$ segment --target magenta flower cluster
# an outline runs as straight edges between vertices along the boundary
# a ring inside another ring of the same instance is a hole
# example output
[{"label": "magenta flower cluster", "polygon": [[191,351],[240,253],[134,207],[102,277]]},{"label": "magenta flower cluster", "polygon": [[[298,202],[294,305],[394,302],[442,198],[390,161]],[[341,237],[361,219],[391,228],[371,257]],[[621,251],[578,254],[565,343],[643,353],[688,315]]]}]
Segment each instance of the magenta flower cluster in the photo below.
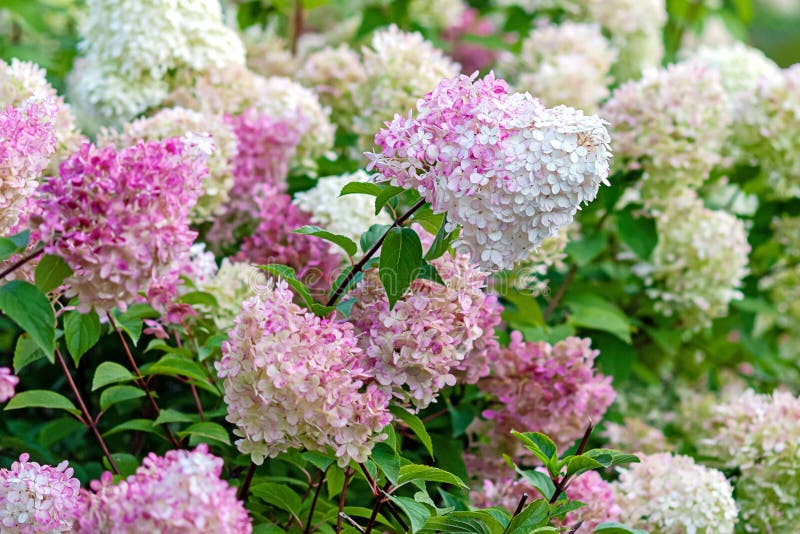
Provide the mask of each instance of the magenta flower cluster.
[{"label": "magenta flower cluster", "polygon": [[485,293],[487,275],[471,264],[468,256],[463,254],[452,255],[446,254],[432,262],[442,278],[444,285],[425,279],[412,281],[410,291],[391,309],[376,268],[370,269],[350,296],[356,299],[349,317],[360,333],[359,342],[371,373],[380,385],[393,392],[394,396],[422,409],[432,402],[439,390],[457,383],[474,383],[489,374],[489,366],[497,357],[499,348],[493,330],[500,322],[501,309],[496,296]]},{"label": "magenta flower cluster", "polygon": [[418,191],[430,202],[435,213],[448,213],[448,231],[461,226],[461,233],[456,245],[486,269],[507,269],[525,258],[546,238],[555,234],[559,228],[571,222],[580,205],[594,199],[601,182],[606,183],[609,172],[610,140],[604,121],[563,105],[549,110],[527,93],[509,93],[508,85],[491,74],[476,81],[476,75],[442,80],[434,90],[418,102],[416,116],[398,116],[375,136],[375,142],[381,149],[381,154],[369,154],[370,168],[378,171],[376,179]]},{"label": "magenta flower cluster", "polygon": [[243,505],[236,497],[236,489],[220,478],[224,460],[209,453],[206,444],[201,444],[193,451],[171,450],[163,458],[151,452],[132,476],[114,485],[111,472],[104,473],[100,480],[91,482],[92,492],[84,490],[85,504],[80,514],[77,531],[81,534],[113,533],[118,534],[130,534],[146,532],[169,534],[196,532],[211,532],[221,534],[249,534],[252,530],[252,523]]},{"label": "magenta flower cluster", "polygon": [[159,142],[142,142],[118,152],[112,145],[101,149],[86,143],[60,167],[60,175],[43,184],[34,209],[46,252],[62,257],[74,272],[66,281],[68,296],[79,296],[79,311],[84,312],[94,309],[102,313],[116,306],[123,310],[156,281],[189,257],[189,249],[197,234],[189,228],[189,212],[202,192],[201,181],[206,175],[205,154],[187,138],[172,138]]},{"label": "magenta flower cluster", "polygon": [[293,203],[290,196],[272,189],[263,188],[252,200],[256,208],[258,224],[252,234],[244,238],[239,252],[234,257],[235,261],[246,262],[257,265],[276,263],[292,267],[299,278],[311,289],[323,295],[330,289],[336,270],[340,267],[341,257],[327,242],[312,236],[293,233],[295,229],[312,224],[312,215],[302,210]]},{"label": "magenta flower cluster", "polygon": [[20,456],[18,461],[13,463],[10,469],[0,469],[0,532],[26,534],[74,532],[75,520],[79,516],[82,500],[79,481],[73,477],[73,469],[68,467],[68,462],[64,461],[55,467],[28,461],[30,456],[26,453]]},{"label": "magenta flower cluster", "polygon": [[4,110],[0,110],[0,236],[6,235],[15,228],[24,214],[28,200],[37,187],[39,179],[56,149],[55,115],[59,109],[50,101],[37,101],[30,99],[18,107],[9,106]]},{"label": "magenta flower cluster", "polygon": [[387,407],[391,396],[370,382],[368,372],[361,367],[361,354],[351,325],[317,317],[296,305],[286,283],[282,281],[275,284],[271,282],[242,304],[242,311],[222,348],[222,359],[217,364],[218,375],[224,382],[227,419],[237,427],[234,432],[242,438],[236,442],[240,451],[249,455],[258,464],[291,448],[305,448],[322,452],[332,447],[341,467],[352,461],[365,462],[375,442],[386,438],[380,431],[393,419]]},{"label": "magenta flower cluster", "polygon": [[595,372],[593,365],[599,351],[590,349],[590,339],[570,337],[553,345],[543,342],[523,342],[521,332],[513,331],[508,348],[502,350],[494,366],[492,376],[479,382],[479,388],[498,399],[499,405],[484,412],[484,416],[500,428],[542,432],[554,438],[560,447],[565,447],[581,436],[590,421],[598,422],[617,395],[611,385],[611,378]]}]

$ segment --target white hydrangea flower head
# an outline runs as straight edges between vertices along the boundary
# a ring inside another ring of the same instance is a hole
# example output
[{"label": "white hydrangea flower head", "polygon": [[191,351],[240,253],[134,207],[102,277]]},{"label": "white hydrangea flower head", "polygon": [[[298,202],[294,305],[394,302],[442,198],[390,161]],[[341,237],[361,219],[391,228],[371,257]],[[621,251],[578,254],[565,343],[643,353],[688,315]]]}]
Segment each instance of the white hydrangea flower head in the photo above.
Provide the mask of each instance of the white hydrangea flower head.
[{"label": "white hydrangea flower head", "polygon": [[335,128],[329,117],[329,110],[323,107],[313,91],[287,78],[277,76],[265,78],[238,65],[221,69],[210,69],[199,76],[195,76],[180,85],[167,100],[169,104],[188,108],[211,114],[241,114],[250,109],[256,114],[296,123],[302,121],[306,129],[297,147],[294,164],[298,166],[309,167],[310,162],[323,155],[333,147]]},{"label": "white hydrangea flower head", "polygon": [[424,27],[439,29],[443,29],[453,25],[456,21],[460,20],[467,7],[463,0],[438,0],[434,2],[427,0],[411,0],[408,6],[408,13],[409,19]]},{"label": "white hydrangea flower head", "polygon": [[83,37],[79,47],[86,60],[74,82],[73,92],[79,95],[79,103],[96,107],[100,117],[116,126],[160,102],[168,93],[164,79],[171,71],[180,70],[202,71],[206,68],[245,63],[244,47],[235,32],[224,25],[218,0],[87,0],[88,15],[81,32]]},{"label": "white hydrangea flower head", "polygon": [[149,117],[125,124],[121,132],[102,129],[98,136],[98,144],[115,144],[120,148],[134,145],[139,141],[159,141],[172,137],[181,137],[189,133],[200,134],[208,134],[212,143],[211,152],[206,160],[209,171],[208,175],[203,181],[203,192],[193,210],[191,218],[194,224],[212,220],[221,213],[223,206],[229,199],[229,193],[234,184],[232,162],[237,153],[237,142],[236,135],[220,116],[205,114],[183,108],[166,108]]},{"label": "white hydrangea flower head", "polygon": [[737,507],[732,495],[732,488],[722,472],[695,463],[693,459],[687,456],[660,453],[641,457],[641,462],[621,471],[619,480],[611,484],[615,502],[622,510],[620,522],[639,528],[645,528],[652,534],[732,534],[737,516]]},{"label": "white hydrangea flower head", "polygon": [[561,24],[547,24],[534,28],[523,41],[521,54],[516,60],[516,70],[520,73],[516,86],[521,90],[528,91],[549,106],[563,104],[591,113],[595,111],[599,103],[609,95],[608,87],[612,81],[610,70],[618,55],[603,35],[599,25],[588,23],[565,22]]},{"label": "white hydrangea flower head", "polygon": [[560,9],[571,14],[578,14],[584,11],[586,0],[497,0],[495,3],[501,6],[517,6],[529,13],[543,10]]},{"label": "white hydrangea flower head", "polygon": [[800,63],[783,70],[778,76],[766,76],[759,79],[758,87],[752,98],[746,99],[737,118],[734,141],[744,158],[748,158],[750,162],[759,162],[766,175],[775,196],[786,199],[800,197],[800,137],[797,133],[800,129]]},{"label": "white hydrangea flower head", "polygon": [[667,19],[665,0],[589,0],[585,2],[589,20],[598,22],[610,33],[612,45],[620,52],[614,70],[614,76],[619,81],[638,78],[643,70],[660,64],[664,53],[662,32]]},{"label": "white hydrangea flower head", "polygon": [[254,25],[247,28],[240,34],[246,49],[246,55],[247,67],[254,72],[265,77],[274,76],[293,77],[298,69],[298,62],[289,49],[286,41],[277,34],[274,28],[269,27],[265,28],[258,25]]},{"label": "white hydrangea flower head", "polygon": [[12,58],[9,64],[0,59],[0,108],[5,108],[9,105],[19,106],[29,99],[52,102],[56,107],[54,122],[57,143],[55,153],[51,159],[47,172],[51,174],[57,172],[58,164],[78,148],[85,139],[76,125],[76,120],[71,108],[49,83],[46,78],[46,71],[34,63]]},{"label": "white hydrangea flower head", "polygon": [[748,272],[748,258],[750,250],[743,221],[726,212],[707,209],[695,195],[688,194],[683,197],[673,198],[666,209],[656,215],[656,224],[659,240],[648,263],[637,266],[635,270],[643,276],[648,286],[647,295],[654,300],[656,310],[668,316],[678,316],[686,329],[695,330],[709,326],[712,320],[725,315],[731,300],[743,298],[739,288]]},{"label": "white hydrangea flower head", "polygon": [[358,86],[365,81],[366,75],[359,55],[347,45],[343,44],[336,47],[327,47],[311,53],[306,57],[297,75],[297,79],[304,85],[313,89],[323,105],[331,109],[331,119],[339,126],[349,128],[357,111],[353,98],[353,93]]},{"label": "white hydrangea flower head", "polygon": [[721,160],[720,154],[728,136],[731,120],[728,99],[718,71],[696,62],[686,62],[671,65],[664,69],[648,69],[640,80],[628,82],[617,88],[610,99],[602,108],[600,115],[610,123],[614,150],[622,164],[629,169],[643,169],[645,173],[643,181],[643,199],[647,205],[654,205],[676,195],[675,190],[698,187],[706,180],[714,165]]},{"label": "white hydrangea flower head", "polygon": [[211,314],[217,327],[222,331],[227,331],[233,326],[234,320],[241,310],[243,301],[256,294],[266,286],[266,279],[263,271],[247,263],[241,262],[232,262],[226,258],[222,262],[214,276],[197,284],[198,289],[214,296],[219,306],[212,310],[202,310]]},{"label": "white hydrangea flower head", "polygon": [[[361,235],[373,224],[391,224],[392,220],[385,211],[374,216],[374,205],[372,197],[365,195],[351,195],[340,197],[340,192],[345,185],[352,182],[370,182],[370,175],[363,170],[359,170],[354,173],[320,178],[312,189],[295,194],[294,203],[302,210],[310,214],[312,223],[333,233],[346,236],[358,243]],[[334,250],[341,251],[339,247],[333,245]]]},{"label": "white hydrangea flower head", "polygon": [[393,25],[388,28],[378,30],[373,34],[370,46],[362,48],[362,61],[366,76],[365,81],[357,86],[354,92],[354,103],[358,111],[353,128],[360,136],[360,147],[366,149],[371,147],[374,136],[395,113],[406,114],[415,107],[417,100],[432,90],[441,79],[456,75],[460,68],[417,32],[411,33],[403,32]]},{"label": "white hydrangea flower head", "polygon": [[800,527],[800,480],[797,476],[800,466],[800,399],[788,391],[776,391],[769,395],[758,394],[751,389],[714,405],[708,423],[708,437],[697,441],[701,452],[717,458],[728,468],[738,467],[741,473],[736,482],[736,494],[744,529],[749,532],[796,532]]},{"label": "white hydrangea flower head", "polygon": [[189,256],[187,276],[195,287],[199,287],[208,282],[217,274],[218,270],[215,257],[213,253],[206,250],[206,244],[202,242],[197,242],[191,246]]},{"label": "white hydrangea flower head", "polygon": [[637,417],[626,417],[622,424],[608,421],[604,423],[605,430],[602,436],[607,442],[607,447],[619,450],[629,451],[635,454],[653,454],[672,450],[674,448],[668,442],[662,431],[658,428]]}]

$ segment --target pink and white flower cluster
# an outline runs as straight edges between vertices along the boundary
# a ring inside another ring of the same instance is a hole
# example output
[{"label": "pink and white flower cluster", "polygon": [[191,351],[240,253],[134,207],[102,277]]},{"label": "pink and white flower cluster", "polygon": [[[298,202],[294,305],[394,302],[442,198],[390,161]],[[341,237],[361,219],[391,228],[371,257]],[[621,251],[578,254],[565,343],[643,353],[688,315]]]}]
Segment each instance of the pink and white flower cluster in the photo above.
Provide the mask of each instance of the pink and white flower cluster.
[{"label": "pink and white flower cluster", "polygon": [[499,405],[484,412],[484,416],[501,428],[542,432],[552,437],[560,447],[566,447],[583,434],[589,422],[599,420],[616,397],[610,378],[595,372],[593,364],[600,351],[590,349],[590,340],[570,337],[553,345],[543,342],[523,342],[521,332],[513,331],[508,348],[502,350],[493,367],[493,375],[479,382],[479,387],[499,400]]},{"label": "pink and white flower cluster", "polygon": [[5,402],[11,399],[15,394],[15,388],[19,382],[19,378],[13,374],[10,368],[6,367],[0,367],[0,402]]},{"label": "pink and white flower cluster", "polygon": [[461,226],[460,238],[456,245],[486,269],[504,269],[527,257],[533,249],[563,226],[570,223],[581,204],[593,200],[601,183],[607,183],[610,156],[609,135],[602,120],[565,106],[548,109],[528,94],[509,93],[507,84],[490,74],[483,79],[464,76],[444,80],[418,103],[416,117],[397,117],[374,137],[382,152],[369,154],[371,168],[377,170],[376,180],[419,191],[431,204],[435,213],[448,212],[448,231]]},{"label": "pink and white flower cluster", "polygon": [[386,438],[380,431],[393,419],[387,407],[391,396],[373,383],[362,365],[362,353],[351,325],[317,317],[293,303],[293,295],[284,281],[266,286],[242,304],[242,311],[222,348],[222,359],[216,365],[219,376],[224,382],[227,419],[237,427],[234,432],[242,438],[236,442],[240,451],[250,455],[255,463],[261,464],[265,457],[273,457],[292,448],[305,448],[322,452],[331,446],[340,465],[345,467],[351,459],[361,463],[366,460],[375,442]]},{"label": "pink and white flower cluster", "polygon": [[47,253],[61,256],[74,272],[66,280],[68,296],[80,296],[79,311],[86,312],[92,308],[102,313],[116,306],[123,310],[154,283],[188,258],[196,233],[189,229],[189,214],[202,190],[202,180],[206,175],[205,155],[187,138],[173,138],[160,142],[140,142],[134,146],[118,151],[113,147],[98,148],[87,143],[62,165],[60,175],[41,185],[35,204],[36,221]]},{"label": "pink and white flower cluster", "polygon": [[349,317],[360,333],[359,341],[371,372],[380,385],[387,388],[397,397],[409,402],[418,408],[423,408],[432,402],[440,390],[457,382],[474,383],[489,374],[489,365],[497,360],[499,347],[494,336],[494,329],[500,322],[501,307],[494,296],[483,292],[488,276],[471,264],[468,255],[444,255],[433,262],[445,285],[424,279],[412,281],[410,291],[390,308],[377,268],[367,271],[357,287],[349,296],[356,299]]},{"label": "pink and white flower cluster", "polygon": [[0,532],[12,534],[25,534],[75,532],[75,521],[80,513],[82,502],[80,491],[80,483],[73,475],[73,471],[65,460],[55,467],[29,461],[29,454],[25,453],[8,469],[0,469]]},{"label": "pink and white flower cluster", "polygon": [[19,107],[9,106],[0,112],[0,235],[7,235],[15,228],[25,214],[27,203],[38,185],[38,181],[55,151],[57,138],[54,122],[57,109],[50,101],[38,101],[30,99],[23,102]]},{"label": "pink and white flower cluster", "polygon": [[111,472],[104,473],[100,480],[91,482],[92,492],[84,491],[86,504],[79,517],[77,532],[83,534],[109,533],[130,534],[145,532],[172,534],[195,532],[212,532],[222,534],[249,534],[252,530],[252,523],[243,505],[236,497],[236,489],[220,478],[224,460],[209,453],[207,445],[201,444],[193,451],[171,450],[163,458],[151,452],[132,476],[113,485]]}]

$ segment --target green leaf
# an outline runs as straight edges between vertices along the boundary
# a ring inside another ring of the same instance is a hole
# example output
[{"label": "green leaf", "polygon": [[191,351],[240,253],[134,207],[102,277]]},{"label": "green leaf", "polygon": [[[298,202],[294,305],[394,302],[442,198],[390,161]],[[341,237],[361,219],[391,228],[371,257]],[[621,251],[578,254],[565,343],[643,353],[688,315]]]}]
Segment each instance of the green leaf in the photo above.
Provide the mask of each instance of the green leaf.
[{"label": "green leaf", "polygon": [[20,326],[43,351],[49,358],[53,355],[55,348],[55,316],[49,300],[38,288],[27,282],[14,280],[0,287],[0,310]]},{"label": "green leaf", "polygon": [[[18,374],[21,369],[34,362],[46,357],[45,353],[41,349],[33,339],[27,334],[23,334],[18,337],[15,349],[13,363],[15,373]],[[49,359],[54,363],[54,357],[52,354]]]},{"label": "green leaf", "polygon": [[512,431],[512,434],[524,444],[526,448],[530,451],[546,464],[557,460],[557,448],[554,442],[545,434],[537,432],[525,432],[523,433]]},{"label": "green leaf", "polygon": [[571,241],[567,244],[565,251],[575,262],[579,267],[583,267],[589,264],[593,260],[605,249],[607,242],[607,234],[604,232],[595,232],[579,240]]},{"label": "green leaf", "polygon": [[159,428],[155,426],[152,420],[140,418],[141,419],[134,419],[126,421],[114,427],[103,434],[104,437],[110,436],[121,432],[130,431],[144,432],[156,435],[166,439],[159,429]]},{"label": "green leaf", "polygon": [[364,194],[374,196],[380,195],[383,190],[383,188],[376,184],[368,182],[352,182],[345,185],[342,189],[339,196],[343,196],[353,194]]},{"label": "green leaf", "polygon": [[59,287],[67,277],[72,274],[72,270],[60,256],[46,255],[40,261],[36,267],[34,276],[35,284],[43,293],[47,293]]},{"label": "green leaf", "polygon": [[378,215],[387,203],[393,198],[405,192],[407,190],[404,188],[390,185],[385,187],[376,197],[375,202],[375,215]]},{"label": "green leaf", "polygon": [[645,260],[649,258],[658,242],[658,237],[655,222],[652,218],[644,217],[634,217],[631,209],[627,209],[616,214],[617,227],[619,238],[640,258]]},{"label": "green leaf", "polygon": [[158,318],[160,314],[149,305],[141,303],[131,305],[125,312],[115,312],[115,321],[118,327],[123,331],[127,333],[135,345],[137,345],[142,332],[143,327],[142,323],[144,319],[151,319]]},{"label": "green leaf", "polygon": [[95,372],[92,384],[92,392],[106,385],[119,382],[125,382],[134,380],[134,375],[123,366],[117,363],[108,361],[100,364],[97,368]]},{"label": "green leaf", "polygon": [[632,454],[624,453],[611,449],[593,449],[583,454],[600,462],[605,467],[609,467],[615,465],[619,465],[631,463],[639,463],[640,461],[638,457]]},{"label": "green leaf", "polygon": [[537,326],[544,325],[545,323],[541,309],[536,299],[513,288],[510,288],[502,293],[503,298],[509,302],[512,306],[505,306],[502,313],[502,319],[517,326]]},{"label": "green leaf", "polygon": [[343,489],[345,478],[344,473],[338,466],[329,470],[326,477],[326,484],[329,498],[332,499],[337,495],[339,495]]},{"label": "green leaf", "polygon": [[366,253],[383,234],[387,232],[392,225],[380,224],[372,224],[368,230],[361,235],[360,244],[362,252]]},{"label": "green leaf", "polygon": [[600,330],[614,335],[627,343],[632,343],[631,332],[633,328],[625,313],[617,306],[596,295],[583,293],[581,294],[573,294],[564,299],[564,304],[568,306],[572,312],[567,321],[571,326]]},{"label": "green leaf", "polygon": [[400,471],[400,457],[394,449],[384,443],[378,443],[373,449],[371,457],[372,459],[385,475],[390,482],[395,486],[398,482]]},{"label": "green leaf", "polygon": [[423,258],[426,260],[431,261],[440,257],[448,251],[452,245],[453,242],[458,235],[458,229],[448,233],[445,227],[446,216],[439,227],[433,242]]},{"label": "green leaf", "polygon": [[441,285],[446,285],[435,266],[429,263],[424,262],[418,271],[417,278],[422,279],[429,280]]},{"label": "green leaf", "polygon": [[161,409],[157,418],[155,419],[154,424],[158,425],[171,423],[192,422],[197,421],[198,417],[197,415],[186,414],[177,410],[171,409]]},{"label": "green leaf", "polygon": [[0,238],[0,263],[11,256],[18,253],[24,252],[28,244],[30,232],[31,231],[27,230],[25,232],[9,237]]},{"label": "green leaf", "polygon": [[206,373],[200,365],[193,361],[174,354],[167,354],[151,365],[147,367],[147,371],[142,373],[148,375],[181,376],[189,378],[193,378],[200,381],[207,382],[208,378]]},{"label": "green leaf", "polygon": [[424,533],[437,533],[460,534],[470,533],[481,534],[502,534],[509,521],[507,511],[504,524],[489,510],[476,510],[474,511],[456,511],[449,514],[430,518],[425,526]]},{"label": "green leaf", "polygon": [[547,501],[539,499],[526,506],[523,511],[512,519],[506,530],[507,534],[528,534],[537,528],[546,525],[549,517],[550,506]]},{"label": "green leaf", "polygon": [[444,483],[458,486],[462,488],[469,489],[469,487],[457,476],[447,471],[438,468],[422,465],[408,464],[400,467],[399,471],[398,486],[402,485],[415,481],[424,481]]},{"label": "green leaf", "polygon": [[614,522],[605,522],[596,526],[593,532],[595,533],[608,534],[647,534],[647,531],[628,527],[622,524]]},{"label": "green leaf", "polygon": [[552,480],[546,473],[536,470],[524,470],[517,468],[517,472],[523,476],[544,498],[549,500],[553,495],[555,491],[555,486]]},{"label": "green leaf", "polygon": [[211,309],[216,309],[219,305],[215,296],[209,293],[201,291],[191,291],[180,296],[179,302],[194,306],[199,305],[207,307]]},{"label": "green leaf", "polygon": [[575,456],[569,459],[567,465],[567,476],[573,475],[574,476],[578,476],[586,472],[605,467],[601,463],[587,455],[582,455],[578,456]]},{"label": "green leaf", "polygon": [[94,311],[84,314],[74,311],[69,311],[64,316],[64,330],[67,349],[71,355],[76,366],[77,367],[82,356],[99,341],[102,331],[101,323],[98,316]]},{"label": "green leaf", "polygon": [[[111,456],[113,459],[120,472],[119,477],[126,477],[134,474],[139,465],[138,459],[133,455],[126,453],[112,453]],[[103,457],[103,464],[107,470],[112,470],[107,458]]]},{"label": "green leaf", "polygon": [[41,445],[47,448],[76,432],[87,430],[83,423],[73,417],[65,416],[51,420],[44,424],[38,434],[38,440]]},{"label": "green leaf", "polygon": [[425,525],[431,514],[429,510],[425,505],[421,504],[410,498],[391,495],[388,498],[394,503],[406,514],[411,524],[411,533],[413,534],[421,530]]},{"label": "green leaf", "polygon": [[403,295],[417,275],[419,268],[423,265],[422,248],[418,235],[412,229],[395,227],[390,230],[382,246],[379,267],[379,275],[389,300],[390,308],[393,308],[398,299]]},{"label": "green leaf", "polygon": [[259,267],[269,273],[285,280],[297,293],[303,300],[307,308],[319,316],[324,316],[328,315],[334,311],[336,307],[330,306],[324,306],[316,302],[312,297],[308,289],[303,282],[296,278],[296,274],[293,268],[284,265],[276,264],[270,264]]},{"label": "green leaf", "polygon": [[404,422],[414,433],[429,453],[432,459],[434,458],[434,452],[431,439],[422,421],[416,415],[411,413],[407,409],[393,405],[389,408],[394,417]]},{"label": "green leaf", "polygon": [[100,400],[100,406],[101,410],[106,410],[113,405],[122,402],[138,398],[145,396],[144,391],[136,387],[128,385],[120,385],[118,386],[113,386],[106,389],[101,393]]},{"label": "green leaf", "polygon": [[6,405],[5,410],[10,410],[28,408],[44,408],[64,410],[78,416],[80,412],[71,401],[61,394],[47,390],[28,390],[16,394]]},{"label": "green leaf", "polygon": [[194,445],[199,441],[211,440],[223,443],[227,445],[231,445],[229,435],[226,429],[220,424],[212,422],[199,422],[190,426],[183,431],[177,433],[180,438],[189,435],[192,439],[189,444]]},{"label": "green leaf", "polygon": [[267,503],[280,509],[290,513],[299,518],[302,508],[302,504],[300,496],[286,485],[274,483],[259,483],[251,488],[250,493],[254,496],[261,499]]},{"label": "green leaf", "polygon": [[351,257],[355,255],[358,249],[356,244],[353,240],[346,236],[333,233],[317,226],[309,225],[305,225],[293,231],[293,233],[317,237],[335,244],[340,247]]}]

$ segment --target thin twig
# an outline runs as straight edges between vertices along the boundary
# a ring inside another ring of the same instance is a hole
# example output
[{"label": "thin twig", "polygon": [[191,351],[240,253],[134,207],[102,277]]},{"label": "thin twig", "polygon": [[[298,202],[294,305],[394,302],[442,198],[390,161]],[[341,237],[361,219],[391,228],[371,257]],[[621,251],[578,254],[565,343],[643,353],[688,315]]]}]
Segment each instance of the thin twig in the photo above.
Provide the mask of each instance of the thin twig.
[{"label": "thin twig", "polygon": [[83,415],[83,421],[85,425],[89,427],[95,436],[105,455],[113,472],[116,474],[120,473],[118,468],[84,401],[68,368],[65,359],[57,347],[55,351],[56,356],[67,380],[78,402],[79,407]]},{"label": "thin twig", "polygon": [[312,521],[316,505],[324,482],[327,474],[327,470],[323,471],[318,482],[316,490],[310,507],[307,521],[304,530],[304,534],[309,534],[311,530]]},{"label": "thin twig", "polygon": [[349,516],[343,512],[339,512],[339,517],[343,518],[347,521],[355,528],[360,532],[363,534],[365,533],[364,529],[355,521]]},{"label": "thin twig", "polygon": [[[566,475],[555,483],[555,490],[549,501],[550,504],[555,503],[558,499],[563,491],[565,491],[571,480],[573,475]],[[593,423],[590,421],[587,427],[576,451],[576,456],[582,455],[588,443],[590,437],[593,430]]]},{"label": "thin twig", "polygon": [[379,492],[375,481],[370,474],[363,463],[359,463],[359,466],[367,481],[374,496],[378,496]]},{"label": "thin twig", "polygon": [[337,301],[349,284],[364,267],[369,260],[375,255],[382,245],[389,232],[394,228],[399,227],[414,214],[418,210],[425,205],[426,201],[422,198],[404,214],[395,220],[391,226],[386,231],[372,246],[356,265],[351,269],[331,295],[326,305],[333,306]]},{"label": "thin twig", "polygon": [[[160,409],[154,397],[142,375],[122,332],[116,324],[111,313],[107,311],[106,315],[112,327],[116,332],[122,344],[127,357],[132,367],[135,374],[134,380],[137,385],[144,390],[150,404],[155,412],[157,417],[160,413]],[[161,425],[169,441],[177,448],[181,448],[180,442],[173,436],[166,423]]]},{"label": "thin twig", "polygon": [[44,253],[44,247],[38,249],[29,255],[22,258],[0,273],[0,279],[5,278],[5,277],[32,260]]},{"label": "thin twig", "polygon": [[568,534],[575,534],[578,530],[583,525],[584,521],[584,520],[580,519],[569,531]]},{"label": "thin twig", "polygon": [[567,289],[573,280],[578,270],[578,264],[573,264],[567,274],[562,284],[553,299],[549,303],[543,315],[545,321],[549,320],[553,313],[563,297]]},{"label": "thin twig", "polygon": [[303,33],[304,17],[303,3],[302,0],[295,0],[292,24],[291,53],[297,56],[298,45],[300,37]]},{"label": "thin twig", "polygon": [[388,494],[385,492],[391,487],[391,482],[387,481],[384,487],[381,495],[377,496],[368,522],[365,528],[365,534],[369,534],[376,523],[377,517],[383,504],[388,500]]},{"label": "thin twig", "polygon": [[523,510],[528,498],[528,494],[524,492],[519,501],[514,513],[512,517],[515,517],[520,514]]},{"label": "thin twig", "polygon": [[350,480],[353,475],[353,472],[351,468],[347,467],[344,473],[344,482],[339,501],[337,521],[336,532],[337,534],[341,533],[342,527],[342,515],[345,503],[346,495]]},{"label": "thin twig", "polygon": [[248,471],[242,484],[239,489],[237,496],[239,501],[246,502],[250,486],[254,476],[257,467],[255,463],[251,461]]}]

